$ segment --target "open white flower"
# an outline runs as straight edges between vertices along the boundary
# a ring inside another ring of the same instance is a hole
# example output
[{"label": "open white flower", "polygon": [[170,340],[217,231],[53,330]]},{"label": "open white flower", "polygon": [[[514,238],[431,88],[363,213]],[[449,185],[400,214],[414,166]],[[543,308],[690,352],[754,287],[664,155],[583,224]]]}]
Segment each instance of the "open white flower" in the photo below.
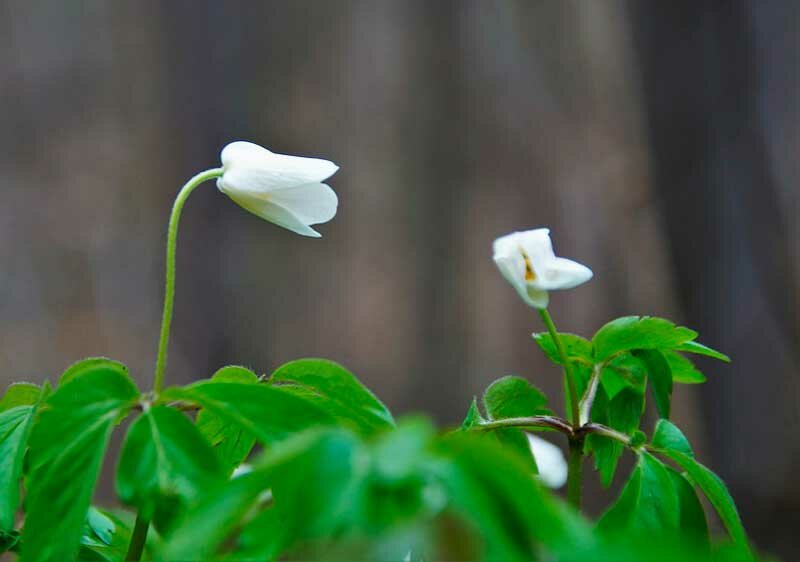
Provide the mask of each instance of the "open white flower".
[{"label": "open white flower", "polygon": [[559,488],[565,484],[568,476],[568,466],[561,449],[555,445],[543,439],[529,433],[526,433],[530,449],[536,461],[539,472],[538,477],[542,483],[548,487],[555,489]]},{"label": "open white flower", "polygon": [[340,168],[328,160],[277,154],[251,142],[237,141],[226,145],[221,152],[223,175],[217,179],[217,187],[243,208],[266,220],[302,235],[316,237],[322,236],[308,225],[327,222],[335,216],[338,204],[337,195],[329,186],[322,182],[331,176]]},{"label": "open white flower", "polygon": [[525,302],[533,307],[541,309],[548,307],[549,298],[548,291],[552,290],[573,288],[591,279],[594,273],[587,267],[571,260],[554,256],[548,228],[541,228],[522,232],[515,232],[496,239],[493,246],[494,253],[493,258],[503,276],[517,291]]}]

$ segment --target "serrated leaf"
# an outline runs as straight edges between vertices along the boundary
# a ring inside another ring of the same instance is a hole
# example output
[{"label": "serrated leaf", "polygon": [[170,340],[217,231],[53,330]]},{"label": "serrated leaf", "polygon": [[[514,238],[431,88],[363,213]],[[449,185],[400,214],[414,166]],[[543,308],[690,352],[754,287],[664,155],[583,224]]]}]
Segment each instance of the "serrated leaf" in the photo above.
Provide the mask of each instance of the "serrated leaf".
[{"label": "serrated leaf", "polygon": [[670,535],[678,529],[680,508],[676,491],[668,470],[660,461],[648,453],[642,452],[636,466],[618,499],[601,518],[598,524],[598,530],[602,533],[609,535],[625,534],[631,530],[657,536]]},{"label": "serrated leaf", "polygon": [[681,539],[694,544],[703,551],[709,551],[709,535],[708,526],[704,510],[691,483],[682,475],[668,466],[668,470],[677,494],[680,508],[679,513],[679,530]]},{"label": "serrated leaf", "polygon": [[611,321],[599,329],[595,334],[592,341],[594,347],[595,361],[603,361],[620,352],[637,350],[654,349],[672,349],[696,338],[697,332],[684,327],[680,327],[665,319],[645,316],[628,316]]},{"label": "serrated leaf", "polygon": [[727,362],[731,362],[730,357],[709,347],[694,341],[688,341],[672,348],[677,351],[702,355],[710,357]]},{"label": "serrated leaf", "polygon": [[140,395],[123,365],[115,362],[92,360],[83,369],[76,365],[74,374],[60,384],[54,393],[48,397],[30,437],[28,490],[21,562],[49,562],[55,560],[71,560],[76,556],[87,512],[108,440],[114,425],[135,403]]},{"label": "serrated leaf", "polygon": [[[630,435],[638,429],[644,406],[644,397],[642,393],[630,388],[626,388],[609,401],[604,391],[599,388],[592,413],[592,420],[606,425],[625,434]],[[601,481],[604,487],[610,486],[624,448],[620,442],[595,434],[590,434],[587,439],[587,443],[593,452],[595,461],[595,466],[600,473]]]},{"label": "serrated leaf", "polygon": [[660,351],[652,349],[642,349],[634,352],[635,356],[640,359],[644,363],[647,370],[650,386],[660,418],[669,419],[670,413],[673,382],[669,364]]},{"label": "serrated leaf", "polygon": [[278,368],[269,379],[271,384],[279,384],[284,389],[312,401],[340,421],[348,424],[351,428],[366,434],[379,430],[383,430],[394,426],[394,421],[387,407],[350,372],[342,366],[334,362],[321,359],[301,359],[286,364]]},{"label": "serrated leaf", "polygon": [[[196,426],[213,447],[223,466],[229,474],[247,458],[255,443],[255,438],[248,432],[237,426],[231,424],[224,419],[205,409],[201,409],[198,413],[196,420]],[[228,366],[220,369],[212,376],[211,380],[217,382],[228,382],[246,384],[259,384],[259,378],[254,372],[246,368],[237,366]]]},{"label": "serrated leaf", "polygon": [[12,383],[7,389],[0,401],[0,413],[18,406],[30,406],[36,403],[40,398],[42,391],[41,387],[32,383],[22,382]]},{"label": "serrated leaf", "polygon": [[652,440],[652,446],[664,450],[672,450],[680,452],[690,457],[694,457],[694,453],[688,440],[679,428],[668,420],[664,419],[660,419],[656,424],[654,434]]},{"label": "serrated leaf", "polygon": [[661,352],[669,365],[672,376],[672,380],[677,383],[688,384],[697,384],[705,382],[707,379],[695,366],[692,361],[677,352],[667,350]]},{"label": "serrated leaf", "polygon": [[498,419],[549,414],[550,410],[546,408],[547,398],[541,391],[522,377],[514,376],[506,376],[494,381],[486,390],[483,397],[483,402],[485,410],[491,419]]},{"label": "serrated leaf", "polygon": [[264,385],[202,381],[185,387],[171,387],[162,392],[162,397],[168,400],[181,400],[201,406],[228,423],[244,430],[266,445],[282,440],[297,432],[313,427],[328,427],[336,424],[335,418],[312,400],[282,388]]},{"label": "serrated leaf", "polygon": [[162,530],[182,508],[204,490],[225,479],[226,475],[211,447],[187,417],[177,410],[164,406],[153,406],[145,411],[131,424],[122,447],[117,471],[116,488],[119,498],[124,502],[135,507],[145,520],[153,520],[156,527]]},{"label": "serrated leaf", "polygon": [[715,509],[728,532],[734,544],[744,552],[750,553],[747,536],[734,502],[724,483],[717,475],[688,455],[680,451],[668,449],[660,452],[672,460],[688,473],[693,482],[701,489]]},{"label": "serrated leaf", "polygon": [[[566,355],[570,361],[584,362],[590,365],[593,364],[593,349],[592,342],[578,335],[567,333],[559,333],[559,338],[563,344]],[[551,361],[559,365],[563,363],[557,348],[551,336],[548,332],[532,334],[534,340]]]}]

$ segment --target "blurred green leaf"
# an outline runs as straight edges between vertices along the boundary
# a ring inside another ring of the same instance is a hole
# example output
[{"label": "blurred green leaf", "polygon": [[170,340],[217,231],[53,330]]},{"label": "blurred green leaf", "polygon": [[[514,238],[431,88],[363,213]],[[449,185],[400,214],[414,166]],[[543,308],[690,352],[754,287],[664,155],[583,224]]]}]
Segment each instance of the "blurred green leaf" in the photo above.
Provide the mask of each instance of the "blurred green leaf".
[{"label": "blurred green leaf", "polygon": [[201,492],[216,483],[225,479],[225,474],[214,452],[198,430],[184,414],[166,406],[154,406],[147,409],[131,424],[122,447],[117,471],[116,486],[117,494],[122,501],[137,508],[138,512],[147,520],[152,520],[158,529],[163,530],[169,522],[184,506]]},{"label": "blurred green leaf", "polygon": [[617,500],[604,514],[598,522],[598,530],[602,533],[608,535],[624,534],[632,530],[658,536],[670,535],[676,532],[679,524],[680,508],[676,491],[667,467],[649,453],[642,452],[635,468]]},{"label": "blurred green leaf", "polygon": [[675,350],[688,353],[692,353],[711,357],[722,361],[729,362],[731,361],[730,357],[709,347],[694,341],[688,341],[672,348]]},{"label": "blurred green leaf", "polygon": [[74,365],[70,377],[64,377],[56,390],[41,407],[41,413],[30,438],[28,490],[21,562],[40,562],[73,559],[76,555],[88,508],[110,434],[115,424],[137,401],[139,394],[125,367],[118,363],[107,360],[89,360],[85,366]]},{"label": "blurred green leaf", "polygon": [[15,530],[10,530],[6,531],[0,530],[0,554],[5,552],[14,551],[18,548],[20,540],[20,534]]},{"label": "blurred green leaf", "polygon": [[652,349],[641,349],[634,352],[635,356],[640,359],[644,363],[647,370],[651,390],[655,401],[656,407],[661,418],[669,419],[671,406],[671,399],[673,383],[670,367],[664,356],[660,351]]},{"label": "blurred green leaf", "polygon": [[268,445],[308,428],[335,425],[335,418],[313,401],[282,388],[263,385],[206,381],[202,381],[185,387],[171,387],[162,392],[162,397],[169,400],[180,400],[198,405],[227,422],[246,431],[264,444]]},{"label": "blurred green leaf", "polygon": [[477,402],[477,398],[473,397],[471,404],[460,429],[469,430],[485,421],[479,410]]},{"label": "blurred green leaf", "polygon": [[603,361],[620,352],[636,350],[659,349],[672,349],[696,338],[698,333],[687,328],[677,326],[671,322],[662,318],[643,316],[629,316],[616,319],[606,324],[597,331],[592,340],[595,354],[595,361]]},{"label": "blurred green leaf", "polygon": [[[244,431],[241,427],[231,424],[207,409],[201,409],[198,413],[196,419],[196,426],[201,433],[211,444],[222,464],[229,474],[247,458],[255,444],[255,439],[251,433]],[[228,366],[220,369],[212,376],[211,380],[217,382],[226,382],[246,384],[259,384],[259,378],[254,372],[244,367],[236,366]]]},{"label": "blurred green leaf", "polygon": [[705,382],[707,379],[695,366],[692,361],[677,352],[667,350],[661,352],[669,365],[672,376],[672,380],[677,383],[690,384],[697,384]]},{"label": "blurred green leaf", "polygon": [[269,379],[270,384],[281,385],[281,388],[312,401],[337,419],[351,426],[354,430],[368,434],[375,431],[392,427],[395,423],[387,407],[374,396],[355,376],[342,366],[334,362],[321,359],[301,359],[286,364],[278,368]]},{"label": "blurred green leaf", "polygon": [[[583,362],[590,365],[594,363],[592,342],[578,335],[560,332],[559,337],[564,347],[567,358],[571,361]],[[534,340],[550,360],[560,366],[562,362],[559,352],[549,332],[532,333]]]},{"label": "blurred green leaf", "polygon": [[0,413],[18,406],[29,406],[35,404],[39,399],[42,392],[42,388],[32,383],[22,382],[10,384],[0,401]]},{"label": "blurred green leaf", "polygon": [[615,398],[616,394],[625,388],[632,388],[644,392],[646,381],[646,369],[643,363],[637,358],[629,353],[624,353],[612,359],[603,369],[601,376],[601,384],[606,391],[610,399]]}]

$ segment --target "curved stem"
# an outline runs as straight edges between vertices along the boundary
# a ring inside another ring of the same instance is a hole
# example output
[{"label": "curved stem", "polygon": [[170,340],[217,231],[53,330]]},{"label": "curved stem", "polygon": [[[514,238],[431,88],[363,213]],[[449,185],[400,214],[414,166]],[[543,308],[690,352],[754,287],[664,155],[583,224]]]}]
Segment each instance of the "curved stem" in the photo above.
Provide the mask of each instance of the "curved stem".
[{"label": "curved stem", "polygon": [[141,558],[146,542],[149,524],[147,520],[141,517],[141,515],[137,515],[132,533],[128,550],[125,557],[125,562],[138,562]]},{"label": "curved stem", "polygon": [[568,359],[563,343],[557,331],[547,308],[537,309],[555,345],[562,363],[565,378],[567,382],[570,402],[571,418],[572,423],[575,428],[579,427],[580,421],[580,417],[576,383]]},{"label": "curved stem", "polygon": [[528,417],[518,417],[506,418],[485,422],[478,425],[479,429],[488,430],[506,427],[525,428],[538,427],[543,428],[554,429],[570,436],[574,433],[572,426],[564,419],[554,416],[532,416]]},{"label": "curved stem", "polygon": [[592,374],[583,397],[581,399],[579,404],[580,416],[580,425],[582,426],[590,422],[591,411],[596,395],[600,380],[601,373],[604,366],[603,362],[593,366]]},{"label": "curved stem", "polygon": [[215,168],[200,173],[191,178],[182,188],[175,199],[170,217],[167,240],[165,290],[163,311],[156,366],[154,378],[154,389],[157,394],[163,387],[164,375],[167,359],[167,354],[173,310],[174,295],[175,289],[176,251],[178,228],[181,212],[186,200],[195,188],[204,182],[221,176],[223,172],[222,168]]}]

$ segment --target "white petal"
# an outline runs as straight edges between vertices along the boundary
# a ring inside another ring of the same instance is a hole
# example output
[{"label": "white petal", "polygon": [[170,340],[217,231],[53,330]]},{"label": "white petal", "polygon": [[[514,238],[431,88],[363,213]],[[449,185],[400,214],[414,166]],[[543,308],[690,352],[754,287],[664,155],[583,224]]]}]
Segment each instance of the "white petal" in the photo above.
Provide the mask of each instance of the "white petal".
[{"label": "white petal", "polygon": [[527,434],[530,450],[536,461],[539,472],[539,479],[547,486],[554,489],[559,488],[565,484],[568,474],[568,470],[567,463],[560,448],[543,439],[529,433]]},{"label": "white petal", "polygon": [[312,183],[271,192],[269,196],[269,201],[281,206],[306,224],[316,224],[330,221],[336,215],[338,204],[338,198],[334,190],[324,183]]},{"label": "white petal", "polygon": [[247,192],[255,197],[275,190],[293,187],[300,185],[320,182],[331,176],[339,169],[337,165],[327,160],[278,154],[273,153],[259,145],[242,141],[238,141],[225,146],[220,154],[224,172],[218,183],[221,190],[228,192],[234,191]]},{"label": "white petal", "polygon": [[516,239],[519,247],[528,257],[535,274],[538,276],[539,270],[555,257],[554,254],[548,228],[537,229],[516,233]]},{"label": "white petal", "polygon": [[299,234],[311,237],[321,237],[321,235],[309,226],[302,220],[287,209],[270,201],[267,201],[241,193],[237,193],[227,192],[230,198],[243,208],[256,215],[266,220]]},{"label": "white petal", "polygon": [[[548,229],[538,229],[533,231],[521,232],[515,232],[495,240],[493,246],[493,258],[498,268],[507,281],[515,288],[522,299],[529,305],[535,308],[546,308],[549,302],[549,297],[546,291],[540,289],[525,280],[526,270],[525,258],[523,252],[523,243],[532,244],[544,240],[549,243]],[[534,250],[540,255],[544,254],[541,250],[537,249],[534,244]]]},{"label": "white petal", "polygon": [[590,280],[593,276],[593,272],[587,267],[579,263],[569,259],[556,257],[551,260],[539,271],[537,271],[537,278],[531,285],[541,290],[569,289],[573,288]]}]

